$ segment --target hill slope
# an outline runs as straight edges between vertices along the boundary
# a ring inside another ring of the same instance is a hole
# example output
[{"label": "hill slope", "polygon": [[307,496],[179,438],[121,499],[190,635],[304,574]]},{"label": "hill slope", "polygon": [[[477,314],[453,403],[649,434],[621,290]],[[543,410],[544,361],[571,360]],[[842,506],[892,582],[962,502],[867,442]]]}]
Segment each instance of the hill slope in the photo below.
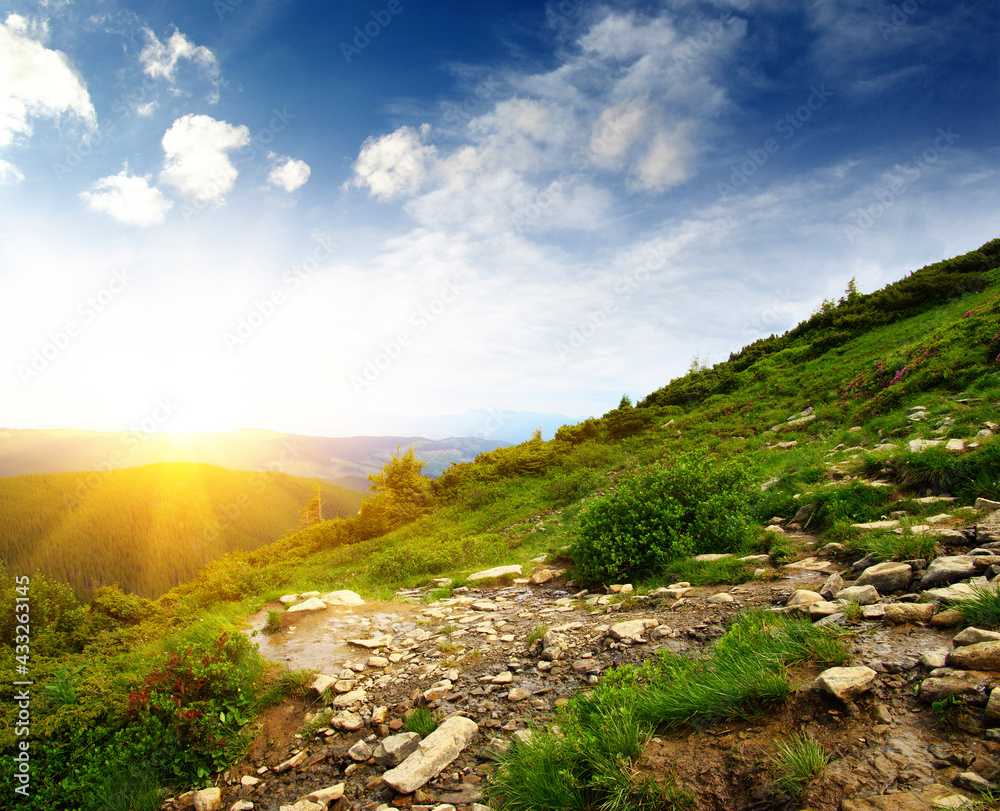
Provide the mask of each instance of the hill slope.
[{"label": "hill slope", "polygon": [[[280,473],[235,471],[205,464],[165,463],[106,472],[39,474],[0,479],[0,557],[10,571],[33,572],[37,570],[70,584],[78,596],[87,595],[101,585],[117,583],[124,589],[152,598],[195,576],[203,565],[228,552],[254,549],[275,540],[298,525],[301,510],[314,494],[314,482]],[[320,487],[325,518],[356,514],[364,496],[324,483]]]}]

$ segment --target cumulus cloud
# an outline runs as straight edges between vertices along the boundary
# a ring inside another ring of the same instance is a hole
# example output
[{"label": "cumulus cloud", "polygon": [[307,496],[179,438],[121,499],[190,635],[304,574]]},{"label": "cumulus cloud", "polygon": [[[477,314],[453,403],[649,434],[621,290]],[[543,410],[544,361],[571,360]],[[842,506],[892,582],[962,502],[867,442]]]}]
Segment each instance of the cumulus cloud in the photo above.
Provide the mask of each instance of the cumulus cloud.
[{"label": "cumulus cloud", "polygon": [[0,29],[0,146],[6,146],[19,137],[29,138],[33,132],[31,120],[37,118],[58,119],[65,114],[74,116],[90,129],[96,128],[96,114],[84,82],[63,52],[45,48],[43,43],[47,32],[45,26],[16,14],[9,14]]},{"label": "cumulus cloud", "polygon": [[23,173],[12,163],[8,161],[0,159],[0,186],[13,186],[23,181],[24,177]]},{"label": "cumulus cloud", "polygon": [[267,155],[273,166],[267,178],[267,184],[281,188],[290,193],[304,185],[310,177],[311,169],[308,164],[303,161],[284,156],[279,156],[272,152]]},{"label": "cumulus cloud", "polygon": [[659,131],[653,139],[646,153],[637,165],[633,176],[630,180],[630,188],[641,191],[656,193],[662,192],[687,180],[690,175],[690,156],[693,151],[690,136],[694,128],[693,122],[684,122],[672,131]]},{"label": "cumulus cloud", "polygon": [[196,46],[188,40],[186,36],[176,29],[166,43],[161,42],[150,28],[143,28],[147,43],[139,57],[144,73],[150,77],[164,79],[171,83],[175,82],[178,63],[182,60],[189,60],[202,69],[212,80],[218,80],[219,68],[215,54],[206,46]]},{"label": "cumulus cloud", "polygon": [[129,175],[127,164],[120,173],[100,179],[87,191],[81,193],[80,197],[91,210],[105,213],[122,224],[144,227],[163,223],[166,213],[174,206],[158,189],[149,185],[150,175],[143,176]]},{"label": "cumulus cloud", "polygon": [[591,159],[597,166],[610,169],[621,169],[627,149],[642,135],[643,126],[647,118],[647,111],[645,105],[637,100],[631,100],[604,109],[593,126],[589,146]]},{"label": "cumulus cloud", "polygon": [[249,129],[244,125],[234,126],[206,115],[188,115],[177,119],[163,137],[162,144],[165,154],[164,166],[159,177],[160,182],[174,186],[186,199],[221,206],[236,181],[238,173],[227,153],[250,143]]},{"label": "cumulus cloud", "polygon": [[416,193],[426,178],[429,163],[436,156],[436,147],[424,143],[430,132],[430,126],[424,123],[419,130],[406,126],[379,138],[370,137],[364,142],[354,166],[354,177],[350,184],[357,188],[367,188],[374,197],[383,201]]}]

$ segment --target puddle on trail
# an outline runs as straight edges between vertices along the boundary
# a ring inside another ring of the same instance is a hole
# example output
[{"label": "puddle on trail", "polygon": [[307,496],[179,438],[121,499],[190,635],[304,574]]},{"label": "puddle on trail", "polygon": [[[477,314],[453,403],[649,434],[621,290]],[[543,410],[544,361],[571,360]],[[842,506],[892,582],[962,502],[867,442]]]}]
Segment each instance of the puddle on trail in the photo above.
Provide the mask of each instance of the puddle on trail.
[{"label": "puddle on trail", "polygon": [[[257,633],[252,640],[259,644],[260,654],[266,659],[285,664],[291,669],[313,669],[332,674],[348,662],[365,659],[375,651],[347,644],[348,639],[366,639],[378,634],[389,634],[398,639],[415,630],[420,613],[426,606],[392,602],[370,602],[360,606],[332,607],[325,610],[288,615],[283,613],[284,629],[274,634]],[[265,624],[269,609],[280,610],[280,605],[274,602],[247,619],[251,630],[260,631]]]}]

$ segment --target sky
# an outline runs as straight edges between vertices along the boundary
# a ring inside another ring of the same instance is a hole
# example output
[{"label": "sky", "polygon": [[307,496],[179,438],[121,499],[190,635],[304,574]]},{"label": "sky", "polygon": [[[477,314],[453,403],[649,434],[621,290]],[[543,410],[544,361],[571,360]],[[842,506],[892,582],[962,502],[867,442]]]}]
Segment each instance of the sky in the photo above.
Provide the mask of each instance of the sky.
[{"label": "sky", "polygon": [[666,0],[662,2],[354,0],[157,0],[5,0],[0,6],[0,427],[217,431],[251,427],[327,436],[364,434],[391,415],[455,414],[477,408],[599,417],[627,394],[636,401],[698,363],[711,365],[760,337],[785,331],[843,292],[852,277],[862,292],[873,291],[928,263],[969,251],[1000,235],[1000,9],[995,2],[836,0]]}]

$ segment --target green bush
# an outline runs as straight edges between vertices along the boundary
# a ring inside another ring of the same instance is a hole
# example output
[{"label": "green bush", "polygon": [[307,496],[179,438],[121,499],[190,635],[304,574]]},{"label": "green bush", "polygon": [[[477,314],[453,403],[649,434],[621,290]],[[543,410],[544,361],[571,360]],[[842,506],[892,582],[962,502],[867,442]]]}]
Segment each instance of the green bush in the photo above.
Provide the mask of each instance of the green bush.
[{"label": "green bush", "polygon": [[603,497],[581,515],[579,537],[572,552],[580,578],[591,583],[619,579],[644,579],[661,572],[672,560],[685,555],[734,551],[750,539],[752,532],[750,513],[752,484],[746,470],[733,462],[714,467],[709,460],[696,454],[681,454],[667,466],[656,465],[648,471],[619,481],[613,493]]},{"label": "green bush", "polygon": [[825,488],[811,495],[808,500],[816,505],[808,523],[815,530],[831,529],[838,521],[866,522],[878,520],[891,501],[891,488],[873,486],[860,481],[856,481],[845,485],[838,485]]}]

